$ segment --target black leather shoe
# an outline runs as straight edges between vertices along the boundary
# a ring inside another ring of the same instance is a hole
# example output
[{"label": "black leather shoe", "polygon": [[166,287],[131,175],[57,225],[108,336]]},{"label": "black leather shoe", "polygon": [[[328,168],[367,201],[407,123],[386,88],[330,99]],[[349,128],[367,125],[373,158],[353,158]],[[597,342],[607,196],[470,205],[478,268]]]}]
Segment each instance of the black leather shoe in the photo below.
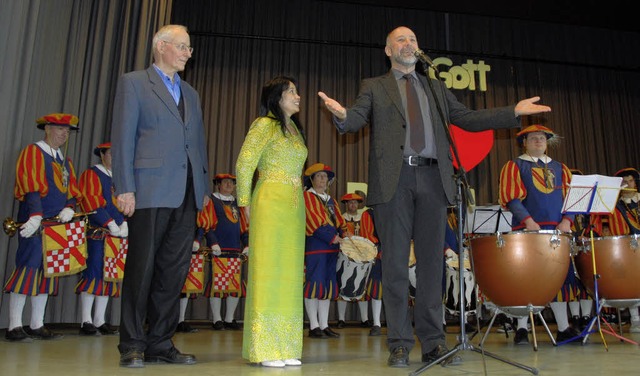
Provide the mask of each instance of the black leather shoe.
[{"label": "black leather shoe", "polygon": [[87,336],[94,336],[98,334],[98,330],[97,329],[92,323],[86,322],[82,323],[79,332],[80,335]]},{"label": "black leather shoe", "polygon": [[388,359],[388,366],[396,368],[404,368],[409,366],[409,353],[406,347],[400,346],[393,349]]},{"label": "black leather shoe", "polygon": [[337,328],[340,329],[344,328],[345,326],[346,328],[346,322],[343,320],[339,320],[337,324]]},{"label": "black leather shoe", "polygon": [[221,321],[216,321],[213,325],[213,329],[216,330],[224,330],[224,323]]},{"label": "black leather shoe", "polygon": [[27,335],[34,339],[45,340],[61,339],[65,336],[61,333],[57,333],[51,332],[47,327],[43,326],[37,329],[32,329],[28,326],[23,328]]},{"label": "black leather shoe", "polygon": [[12,342],[32,342],[32,340],[30,336],[24,331],[23,327],[17,327],[11,330],[7,330],[5,334],[5,339]]},{"label": "black leather shoe", "polygon": [[142,351],[136,350],[130,350],[121,354],[119,363],[120,367],[133,368],[144,368],[144,355]]},{"label": "black leather shoe", "polygon": [[339,334],[331,329],[332,328],[328,327],[322,330],[324,334],[328,337],[336,338],[340,337],[340,334]]},{"label": "black leather shoe", "polygon": [[373,324],[371,320],[364,320],[366,321],[362,321],[360,325],[361,325],[361,327],[365,328],[369,328],[373,326]]},{"label": "black leather shoe", "polygon": [[310,329],[309,333],[309,337],[312,338],[328,338],[324,331],[318,327],[314,329]]},{"label": "black leather shoe", "polygon": [[119,333],[119,331],[118,330],[111,327],[107,324],[105,323],[97,328],[98,331],[103,335],[118,335]]},{"label": "black leather shoe", "polygon": [[191,365],[196,364],[196,359],[194,355],[190,354],[183,354],[173,346],[171,349],[163,353],[153,354],[145,354],[144,359],[145,363],[165,363],[178,364]]},{"label": "black leather shoe", "polygon": [[190,333],[194,333],[198,331],[198,330],[189,325],[187,322],[183,321],[179,323],[176,329],[176,332]]},{"label": "black leather shoe", "polygon": [[241,328],[240,324],[237,323],[236,320],[232,320],[232,322],[226,322],[226,320],[223,324],[225,329],[234,330],[241,330]]},{"label": "black leather shoe", "polygon": [[563,331],[561,331],[557,332],[556,338],[556,342],[563,342],[568,340],[573,339],[573,341],[580,341],[581,339],[580,334],[574,329],[570,327],[569,327]]},{"label": "black leather shoe", "polygon": [[528,338],[528,330],[524,328],[519,328],[516,332],[514,339],[514,344],[518,345],[523,344],[527,344],[529,343]]},{"label": "black leather shoe", "polygon": [[381,327],[376,325],[374,326],[372,326],[371,330],[370,328],[369,336],[380,336],[381,334]]}]

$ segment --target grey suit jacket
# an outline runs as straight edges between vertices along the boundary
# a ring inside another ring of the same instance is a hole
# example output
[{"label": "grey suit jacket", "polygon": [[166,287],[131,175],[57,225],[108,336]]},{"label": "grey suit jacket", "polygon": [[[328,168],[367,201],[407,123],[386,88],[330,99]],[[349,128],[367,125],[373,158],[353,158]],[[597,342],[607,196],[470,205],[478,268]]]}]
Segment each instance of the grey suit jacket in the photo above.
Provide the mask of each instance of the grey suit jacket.
[{"label": "grey suit jacket", "polygon": [[209,192],[208,160],[200,99],[194,88],[184,81],[181,81],[181,91],[184,104],[184,122],[181,117],[177,105],[156,70],[152,66],[147,69],[128,73],[119,78],[115,97],[111,132],[113,181],[117,195],[134,191],[136,199],[136,209],[151,208],[175,208],[181,205],[184,197],[187,178],[187,164],[191,163],[193,184],[197,207],[201,210],[204,197]]},{"label": "grey suit jacket", "polygon": [[[367,124],[371,125],[367,204],[374,205],[390,201],[396,191],[403,162],[403,153],[407,123],[401,97],[395,77],[391,71],[385,75],[368,79],[362,81],[359,93],[353,106],[347,110],[346,120],[341,124],[336,121],[336,126],[340,132],[356,132]],[[520,127],[520,120],[515,117],[514,106],[475,111],[467,108],[457,101],[454,95],[439,80],[431,80],[448,125],[454,124],[468,131],[479,131],[489,129]],[[436,104],[435,99],[424,76],[418,75],[426,93],[429,102],[437,151],[438,166],[448,201],[453,204],[455,195],[454,168],[448,142]]]}]

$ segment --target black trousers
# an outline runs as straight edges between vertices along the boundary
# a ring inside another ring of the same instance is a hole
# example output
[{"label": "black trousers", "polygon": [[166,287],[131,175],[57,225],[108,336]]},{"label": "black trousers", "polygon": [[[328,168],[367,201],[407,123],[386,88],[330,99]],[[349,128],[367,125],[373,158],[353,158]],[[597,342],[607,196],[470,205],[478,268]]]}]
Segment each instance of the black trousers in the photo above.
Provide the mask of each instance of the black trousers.
[{"label": "black trousers", "polygon": [[442,319],[443,301],[442,297],[443,253],[447,208],[448,204],[437,165],[413,167],[403,164],[398,187],[391,201],[375,206],[375,224],[382,247],[382,277],[383,301],[388,330],[387,341],[390,351],[401,345],[411,350],[415,343],[412,322],[408,304],[409,288],[408,266],[411,240],[414,239],[414,249],[416,260],[416,292],[413,316],[416,334],[421,343],[423,354],[433,350],[438,344],[445,345],[445,336]]},{"label": "black trousers", "polygon": [[[181,206],[177,208],[152,208],[136,210],[129,220],[129,248],[125,266],[125,271],[122,288],[120,337],[119,350],[121,354],[134,349],[150,354],[163,353],[173,347],[172,339],[179,320],[179,297],[189,269],[192,246],[195,234],[197,210],[191,178],[188,178],[185,196]],[[145,320],[149,322],[145,331]]]}]

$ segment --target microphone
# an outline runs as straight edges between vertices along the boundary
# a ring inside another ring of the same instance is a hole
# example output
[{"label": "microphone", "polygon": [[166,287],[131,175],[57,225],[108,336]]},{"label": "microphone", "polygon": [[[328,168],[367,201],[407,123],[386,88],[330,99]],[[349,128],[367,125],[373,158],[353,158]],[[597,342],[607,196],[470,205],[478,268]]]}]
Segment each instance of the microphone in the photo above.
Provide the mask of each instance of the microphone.
[{"label": "microphone", "polygon": [[438,71],[435,65],[431,59],[420,49],[416,49],[414,52],[414,56],[418,58],[422,63],[426,64],[437,72]]}]

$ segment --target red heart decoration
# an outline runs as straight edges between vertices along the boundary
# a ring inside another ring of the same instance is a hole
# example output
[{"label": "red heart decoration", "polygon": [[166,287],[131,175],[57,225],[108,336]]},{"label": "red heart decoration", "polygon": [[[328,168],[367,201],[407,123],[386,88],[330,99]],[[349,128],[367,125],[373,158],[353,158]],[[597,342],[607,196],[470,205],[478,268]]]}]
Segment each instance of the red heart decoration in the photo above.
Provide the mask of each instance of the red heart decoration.
[{"label": "red heart decoration", "polygon": [[[479,132],[472,132],[466,131],[452,124],[450,127],[452,137],[462,164],[465,170],[469,171],[479,164],[488,154],[493,146],[494,138],[494,132],[492,129]],[[458,164],[454,157],[453,166],[458,169]],[[452,155],[455,155],[452,150]]]}]

